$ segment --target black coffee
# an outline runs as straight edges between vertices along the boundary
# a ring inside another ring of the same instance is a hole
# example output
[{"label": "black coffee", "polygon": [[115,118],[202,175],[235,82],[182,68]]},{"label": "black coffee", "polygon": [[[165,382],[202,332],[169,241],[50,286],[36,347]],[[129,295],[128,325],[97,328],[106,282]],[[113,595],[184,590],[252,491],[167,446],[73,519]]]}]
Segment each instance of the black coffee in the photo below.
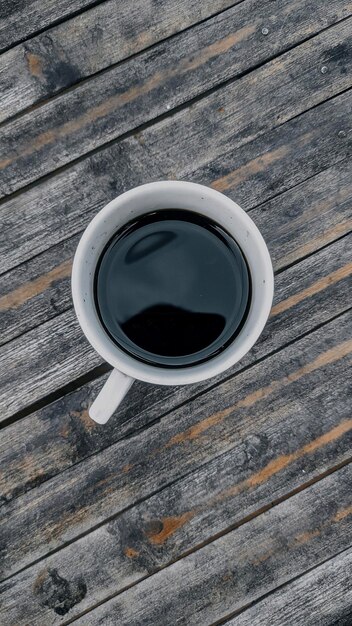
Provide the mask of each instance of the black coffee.
[{"label": "black coffee", "polygon": [[193,212],[175,209],[166,209],[146,215],[127,225],[110,240],[99,259],[95,276],[95,302],[100,319],[107,333],[121,349],[146,363],[170,368],[190,366],[209,359],[225,348],[238,333],[244,322],[249,308],[251,287],[250,276],[246,261],[238,245],[219,225]]}]

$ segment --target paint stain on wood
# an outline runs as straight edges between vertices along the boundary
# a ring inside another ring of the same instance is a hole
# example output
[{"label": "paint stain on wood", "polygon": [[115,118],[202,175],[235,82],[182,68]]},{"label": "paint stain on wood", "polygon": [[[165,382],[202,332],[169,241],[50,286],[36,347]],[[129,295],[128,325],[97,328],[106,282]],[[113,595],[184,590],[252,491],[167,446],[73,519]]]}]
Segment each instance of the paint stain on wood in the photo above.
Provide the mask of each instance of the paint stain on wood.
[{"label": "paint stain on wood", "polygon": [[212,427],[222,422],[224,418],[232,414],[235,410],[243,408],[249,408],[256,404],[260,400],[265,399],[271,394],[277,391],[322,367],[326,366],[341,359],[351,353],[352,349],[352,340],[348,340],[336,346],[318,356],[313,362],[309,363],[281,379],[275,380],[267,386],[249,394],[234,405],[216,413],[183,432],[173,436],[166,444],[165,448],[191,441],[198,438],[200,434]]},{"label": "paint stain on wood", "polygon": [[251,177],[266,170],[270,165],[288,155],[289,150],[288,147],[284,146],[260,156],[226,175],[212,182],[211,187],[219,191],[225,191],[231,188],[235,188],[241,183]]},{"label": "paint stain on wood", "polygon": [[34,280],[24,284],[13,291],[1,297],[0,298],[0,311],[3,312],[20,306],[29,300],[39,295],[51,287],[54,282],[69,277],[72,269],[72,260],[68,260],[53,269],[46,274]]},{"label": "paint stain on wood", "polygon": [[320,292],[329,286],[351,275],[352,271],[352,262],[327,275],[322,278],[307,288],[272,307],[271,313],[271,317],[279,314],[291,308],[307,298],[308,298]]},{"label": "paint stain on wood", "polygon": [[26,57],[30,74],[35,77],[38,78],[42,78],[43,74],[43,61],[39,55],[30,52],[26,52]]},{"label": "paint stain on wood", "polygon": [[188,521],[194,516],[195,512],[187,512],[179,516],[173,517],[168,517],[161,519],[159,523],[155,529],[153,526],[149,526],[146,532],[149,539],[153,544],[157,545],[161,545]]}]

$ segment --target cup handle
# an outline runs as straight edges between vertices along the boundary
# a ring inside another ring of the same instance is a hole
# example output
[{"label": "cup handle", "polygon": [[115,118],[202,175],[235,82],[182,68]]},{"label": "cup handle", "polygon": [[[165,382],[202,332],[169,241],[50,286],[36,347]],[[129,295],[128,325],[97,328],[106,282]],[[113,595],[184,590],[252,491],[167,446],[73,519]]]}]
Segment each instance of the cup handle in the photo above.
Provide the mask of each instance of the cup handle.
[{"label": "cup handle", "polygon": [[134,381],[134,379],[124,374],[117,369],[113,369],[109,377],[95,400],[89,409],[89,416],[96,422],[100,424],[105,424],[109,419],[117,408],[127,393]]}]

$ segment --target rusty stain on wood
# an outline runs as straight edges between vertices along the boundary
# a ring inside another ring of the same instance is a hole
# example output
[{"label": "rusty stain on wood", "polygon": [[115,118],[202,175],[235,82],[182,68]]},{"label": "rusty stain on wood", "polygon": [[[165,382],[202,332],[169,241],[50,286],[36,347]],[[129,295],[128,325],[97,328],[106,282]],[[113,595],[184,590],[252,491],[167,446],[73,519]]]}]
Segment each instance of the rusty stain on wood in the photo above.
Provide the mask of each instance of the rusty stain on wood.
[{"label": "rusty stain on wood", "polygon": [[0,311],[3,312],[10,309],[15,308],[23,304],[32,298],[42,293],[52,285],[54,281],[66,278],[70,276],[72,267],[72,260],[68,260],[54,268],[46,274],[22,285],[13,291],[1,297],[0,298]]},{"label": "rusty stain on wood", "polygon": [[321,532],[321,528],[317,528],[310,531],[306,531],[296,536],[295,541],[296,544],[302,544],[307,543],[316,537],[320,536]]},{"label": "rusty stain on wood", "polygon": [[46,569],[45,569],[41,571],[36,578],[33,585],[33,589],[35,593],[41,588],[46,579],[48,574],[48,570]]},{"label": "rusty stain on wood", "polygon": [[330,229],[325,231],[323,234],[316,238],[312,238],[306,243],[296,248],[293,252],[286,255],[280,259],[280,265],[284,264],[289,264],[297,260],[297,258],[301,258],[313,252],[317,251],[319,247],[331,242],[350,231],[352,227],[352,220],[346,220],[337,224]]},{"label": "rusty stain on wood", "polygon": [[70,416],[72,417],[80,420],[84,426],[87,431],[91,430],[97,427],[98,425],[95,421],[90,418],[88,411],[88,409],[84,409],[81,411],[70,411]]},{"label": "rusty stain on wood", "polygon": [[234,496],[249,488],[253,488],[263,483],[276,474],[282,471],[289,465],[303,457],[314,452],[319,449],[337,440],[352,429],[352,419],[343,421],[343,422],[329,431],[292,453],[287,455],[282,455],[271,461],[263,468],[251,476],[240,483],[220,493],[212,499],[208,505]]},{"label": "rusty stain on wood", "polygon": [[235,170],[211,183],[211,187],[219,191],[225,191],[238,185],[249,177],[264,171],[272,164],[287,155],[289,151],[288,147],[284,146],[260,156],[256,158]]},{"label": "rusty stain on wood", "polygon": [[43,75],[43,61],[39,55],[30,52],[26,52],[26,57],[28,64],[29,71],[31,75],[37,78],[41,78]]},{"label": "rusty stain on wood", "polygon": [[149,539],[153,544],[160,545],[162,544],[180,528],[196,514],[190,511],[183,514],[177,517],[167,517],[160,520],[162,525],[161,530],[157,529],[157,531],[153,532],[147,531],[146,533]]},{"label": "rusty stain on wood", "polygon": [[344,279],[352,273],[352,262],[327,275],[322,278],[307,288],[272,307],[271,313],[271,317],[279,314],[296,305],[305,299],[318,293],[332,284]]},{"label": "rusty stain on wood", "polygon": [[186,59],[173,69],[169,69],[163,72],[157,72],[142,85],[138,85],[121,94],[119,93],[109,98],[105,101],[87,111],[75,119],[68,121],[59,128],[46,131],[40,134],[34,139],[18,154],[14,154],[12,158],[7,158],[0,162],[0,169],[3,169],[16,160],[30,155],[47,145],[55,141],[79,130],[86,125],[94,122],[114,112],[117,108],[149,93],[154,89],[160,86],[164,80],[169,81],[172,77],[180,75],[181,77],[185,72],[193,71],[213,58],[222,54],[238,43],[245,37],[254,32],[255,26],[247,26],[242,29],[215,43],[202,50],[200,55],[192,60]]},{"label": "rusty stain on wood", "polygon": [[334,362],[348,355],[352,350],[352,340],[348,340],[319,355],[313,362],[309,363],[281,379],[275,380],[267,386],[249,394],[234,405],[216,413],[191,427],[185,431],[173,436],[166,444],[165,448],[196,439],[202,433],[221,422],[224,418],[233,413],[236,409],[249,408],[259,401],[266,398],[271,394],[309,374],[319,368]]},{"label": "rusty stain on wood", "polygon": [[352,514],[352,505],[345,509],[338,511],[333,518],[334,523],[335,522],[339,522],[344,519],[348,516]]},{"label": "rusty stain on wood", "polygon": [[132,468],[133,468],[133,464],[127,463],[127,464],[123,466],[121,471],[122,471],[123,474],[125,474],[129,473]]},{"label": "rusty stain on wood", "polygon": [[124,549],[124,553],[128,558],[132,559],[135,558],[139,556],[139,552],[132,547],[127,547]]}]

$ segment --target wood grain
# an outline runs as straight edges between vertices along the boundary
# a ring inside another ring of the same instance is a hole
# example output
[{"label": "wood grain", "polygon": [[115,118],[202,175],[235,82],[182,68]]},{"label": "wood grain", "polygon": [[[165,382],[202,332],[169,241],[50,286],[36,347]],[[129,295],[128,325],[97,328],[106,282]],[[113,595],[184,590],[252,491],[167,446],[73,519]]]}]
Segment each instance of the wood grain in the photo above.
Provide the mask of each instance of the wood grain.
[{"label": "wood grain", "polygon": [[[351,478],[351,467],[347,466],[254,519],[220,537],[173,564],[154,574],[167,548],[155,545],[149,539],[157,522],[147,520],[139,520],[139,535],[117,523],[108,525],[103,536],[103,528],[73,544],[56,555],[60,560],[56,563],[52,558],[31,568],[32,578],[28,578],[29,570],[7,582],[5,590],[5,605],[10,625],[15,624],[22,611],[29,611],[28,616],[34,624],[58,624],[76,617],[77,613],[84,611],[112,595],[119,594],[79,620],[80,624],[139,624],[162,625],[166,623],[209,624],[221,618],[268,593],[279,585],[284,584],[349,546],[352,516],[351,499],[348,488]],[[146,544],[142,553],[132,546],[126,555],[122,548],[132,540],[141,548]],[[105,541],[103,552],[98,553],[95,537],[98,531],[101,535],[100,546]],[[75,560],[60,561],[64,551],[73,553]],[[135,585],[141,575],[149,577]],[[22,595],[28,597],[28,602],[22,605]],[[122,593],[123,585],[134,585]],[[234,520],[239,515],[232,509]],[[102,588],[103,579],[108,587]]]},{"label": "wood grain", "polygon": [[63,20],[75,12],[88,7],[96,2],[96,0],[61,0],[59,3],[55,0],[46,0],[44,4],[41,0],[35,0],[28,2],[25,0],[2,0],[0,10],[0,51],[14,45],[41,30],[48,27],[54,23]]},{"label": "wood grain", "polygon": [[[246,116],[245,128],[237,130],[236,116],[231,108],[232,96],[231,89],[223,89],[202,100],[190,108],[158,123],[138,135],[124,140],[107,148],[4,203],[1,207],[0,214],[4,226],[0,233],[0,265],[3,272],[80,231],[86,226],[96,211],[121,192],[143,182],[170,178],[187,179],[221,188],[247,210],[347,157],[351,151],[350,125],[352,106],[351,90],[266,133],[265,124],[260,116],[254,121]],[[268,126],[277,125],[275,115],[278,108],[274,105]],[[228,117],[226,107],[231,111]]]},{"label": "wood grain", "polygon": [[[0,355],[0,392],[1,422],[18,411],[78,378],[102,363],[101,357],[90,347],[79,326],[72,308],[4,346]],[[336,248],[332,247],[323,255],[327,262],[324,266],[324,273],[319,263],[319,255],[307,262],[311,269],[308,280],[304,274],[306,267],[300,273],[300,267],[296,268],[296,284],[301,292],[303,288],[311,290],[299,297],[297,303],[294,298],[284,312],[290,316],[295,304],[300,304],[303,308],[312,301],[309,296],[316,295],[318,300],[326,297],[327,289],[331,289],[329,297],[336,291],[336,300],[327,304],[323,310],[318,308],[315,316],[307,319],[308,328],[314,328],[314,324],[346,310],[348,303],[348,287],[350,276],[348,267],[341,276],[335,274],[321,283],[322,278],[348,265],[349,257],[344,254],[336,256]],[[295,337],[301,332],[294,323],[288,332],[283,328],[282,339],[284,343],[291,334]],[[279,302],[287,296],[293,298],[292,287],[284,287],[284,297],[281,292]],[[342,251],[350,241],[349,237],[338,249]],[[317,292],[310,287],[319,281]],[[255,346],[250,354],[255,357],[257,348]],[[14,383],[20,393],[13,394]],[[264,335],[269,333],[269,326]],[[276,341],[281,336],[276,334]],[[241,365],[246,363],[246,356]],[[24,362],[23,354],[27,354]]]},{"label": "wood grain", "polygon": [[[217,0],[200,3],[195,0],[128,0],[122,4],[119,0],[108,0],[50,29],[4,53],[1,57],[2,70],[1,77],[0,120],[6,119],[34,104],[39,102],[91,75],[136,53],[236,3],[236,0]],[[329,24],[335,10],[343,16],[349,14],[350,9],[342,8],[342,3],[334,0],[335,8],[327,11]],[[325,12],[321,11],[321,19],[325,21]]]},{"label": "wood grain", "polygon": [[[275,271],[279,270],[326,245],[352,230],[352,182],[350,174],[350,162],[345,160],[264,203],[249,213],[260,229],[269,245]],[[0,324],[0,344],[5,343],[65,311],[72,307],[70,279],[71,262],[79,237],[75,236],[60,243],[30,260],[0,276]]]},{"label": "wood grain", "polygon": [[352,589],[351,585],[352,549],[348,549],[302,576],[297,580],[290,582],[281,589],[275,591],[252,607],[226,622],[226,626],[282,626],[282,624],[295,624],[295,626],[330,626],[334,624],[341,626],[350,626],[352,619]]},{"label": "wood grain", "polygon": [[[348,493],[348,482],[351,478],[351,471],[349,467],[313,486],[237,530],[231,532],[165,570],[151,577],[100,606],[94,611],[78,620],[77,624],[99,623],[104,624],[122,623],[137,626],[143,616],[143,624],[157,626],[165,623],[165,618],[181,623],[201,626],[222,618],[232,611],[238,610],[243,604],[254,600],[331,556],[338,550],[349,547],[352,516],[351,499]],[[344,511],[348,513],[339,520],[339,513]]]},{"label": "wood grain", "polygon": [[[222,375],[196,385],[175,388],[167,387],[159,388],[135,382],[126,401],[115,416],[104,429],[97,428],[87,415],[87,408],[101,387],[104,377],[5,429],[2,434],[0,445],[0,459],[3,470],[0,483],[2,496],[5,501],[43,482],[57,473],[142,428],[222,380]],[[230,376],[311,330],[342,312],[350,305],[350,275],[346,269],[350,264],[351,235],[277,276],[274,305],[279,311],[270,318],[267,326],[258,343],[242,361],[226,373],[225,377]],[[82,362],[86,372],[91,365],[91,361],[81,349],[74,348],[75,341],[59,339],[58,347],[51,341],[51,361],[46,361],[45,374],[47,382],[55,388],[77,376],[77,367]],[[26,395],[26,401],[33,399],[33,387],[37,395],[38,390],[31,374],[28,382],[28,367],[19,367],[14,375],[23,386],[21,393]],[[56,352],[69,355],[64,369],[55,369]],[[39,377],[42,366],[33,359],[34,376]],[[65,333],[67,321],[62,317],[63,325],[57,329],[58,336]],[[45,342],[48,330],[43,325],[44,332],[40,334]],[[78,328],[76,342],[80,342],[81,334]],[[308,296],[304,299],[300,294],[308,290]],[[344,275],[336,279],[337,270]],[[10,395],[10,386],[5,392]],[[8,363],[4,370],[12,366]]]},{"label": "wood grain", "polygon": [[116,619],[130,626],[138,626],[142,614],[144,623],[153,626],[164,625],[165,615],[176,622],[199,625],[208,624],[243,606],[244,601],[252,601],[296,576],[342,549],[349,547],[352,516],[350,495],[348,489],[351,472],[350,466],[309,489],[303,494],[299,494],[243,527],[224,536],[160,573],[102,605],[90,614],[78,620],[76,624],[88,624],[94,622],[101,624],[114,624]]},{"label": "wood grain", "polygon": [[[260,28],[266,13],[269,23],[278,7],[270,1],[250,0],[176,37],[171,46],[166,42],[151,50],[86,83],[3,127],[0,131],[0,149],[1,193],[6,195],[113,139],[162,114],[226,80],[244,72],[298,42],[321,25],[319,14],[314,12],[315,23],[304,8],[306,1],[287,2],[279,16],[283,24],[289,25],[290,33],[282,33],[279,42],[272,33],[269,37],[262,36]],[[296,114],[351,86],[352,74],[348,70],[352,45],[351,20],[329,29],[269,64],[257,75],[255,84],[249,76],[231,88],[231,110],[235,112],[238,129],[251,118],[261,117],[257,107],[258,99],[266,116],[271,118],[274,102],[281,123]],[[322,74],[317,68],[322,63],[330,63],[328,76]]]},{"label": "wood grain", "polygon": [[[307,480],[303,470],[310,476],[316,476],[330,465],[346,460],[350,454],[351,436],[349,369],[351,365],[352,343],[350,337],[352,316],[350,312],[242,373],[175,411],[150,427],[73,467],[2,507],[3,566],[2,577],[8,576],[69,542],[98,525],[171,484],[167,499],[173,504],[163,513],[156,509],[154,515],[143,514],[139,519],[144,521],[134,540],[131,518],[126,527],[132,532],[123,548],[139,549],[138,536],[143,543],[145,531],[155,549],[154,554],[174,536],[177,542],[184,536],[183,550],[190,544],[186,534],[194,527],[195,537],[200,541],[202,522],[208,508],[204,501],[210,503],[209,517],[213,522],[204,522],[204,530],[211,535],[229,522],[225,509],[233,520],[233,510],[242,510],[242,505],[234,507],[234,501],[244,493],[253,494],[252,506],[256,506],[260,491],[268,486],[267,497],[272,499],[277,488],[288,491],[291,487],[282,479],[288,472],[296,485]],[[222,512],[218,517],[211,508],[219,505]],[[185,477],[185,482],[178,488],[175,481]],[[191,485],[201,488],[199,496],[192,490]],[[181,547],[177,543],[174,554],[178,555]],[[161,502],[159,493],[153,503]],[[153,522],[149,527],[143,523]]]}]

